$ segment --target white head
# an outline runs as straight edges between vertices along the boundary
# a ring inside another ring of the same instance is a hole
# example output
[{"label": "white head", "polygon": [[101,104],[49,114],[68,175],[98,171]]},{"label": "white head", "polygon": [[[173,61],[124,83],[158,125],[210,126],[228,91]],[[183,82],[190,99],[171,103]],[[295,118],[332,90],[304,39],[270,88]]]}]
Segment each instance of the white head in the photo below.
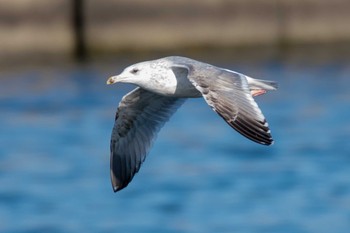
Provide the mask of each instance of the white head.
[{"label": "white head", "polygon": [[184,65],[174,63],[171,58],[166,57],[157,60],[147,61],[135,64],[125,68],[123,72],[119,75],[110,77],[107,81],[107,84],[111,84],[119,82],[135,84],[144,89],[158,94],[167,96],[186,97],[193,97],[193,95],[198,96],[198,92],[195,88],[190,82],[187,77],[188,72],[188,68]]},{"label": "white head", "polygon": [[163,60],[156,60],[152,61],[147,61],[135,64],[128,67],[124,69],[122,73],[118,75],[110,77],[107,81],[107,84],[113,84],[118,82],[135,84],[139,86],[147,89],[147,87],[156,83],[160,85],[164,79],[165,82],[169,75],[172,71],[167,63]]}]

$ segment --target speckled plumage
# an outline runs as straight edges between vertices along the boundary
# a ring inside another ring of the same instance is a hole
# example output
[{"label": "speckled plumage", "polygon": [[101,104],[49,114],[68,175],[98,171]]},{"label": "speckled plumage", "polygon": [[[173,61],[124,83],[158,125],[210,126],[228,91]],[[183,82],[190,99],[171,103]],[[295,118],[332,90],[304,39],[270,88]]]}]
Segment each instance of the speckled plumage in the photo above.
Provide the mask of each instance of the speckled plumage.
[{"label": "speckled plumage", "polygon": [[133,83],[139,86],[123,97],[118,108],[111,139],[111,155],[110,160],[112,185],[115,192],[126,187],[139,170],[141,165],[150,149],[158,131],[184,101],[188,98],[203,97],[209,106],[216,112],[233,128],[252,141],[265,145],[269,145],[273,143],[267,121],[253,98],[270,90],[276,90],[277,86],[276,82],[254,79],[242,74],[184,57],[173,56],[151,61],[142,62],[128,67],[119,75],[111,77],[106,83],[111,84],[117,82]]}]

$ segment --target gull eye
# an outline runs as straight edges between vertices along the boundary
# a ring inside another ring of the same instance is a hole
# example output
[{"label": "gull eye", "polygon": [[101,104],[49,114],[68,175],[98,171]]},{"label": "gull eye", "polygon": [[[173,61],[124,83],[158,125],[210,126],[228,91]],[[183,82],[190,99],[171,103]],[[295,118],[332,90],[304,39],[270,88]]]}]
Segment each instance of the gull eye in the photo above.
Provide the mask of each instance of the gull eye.
[{"label": "gull eye", "polygon": [[135,68],[134,68],[130,71],[133,75],[134,74],[138,73],[139,69]]}]

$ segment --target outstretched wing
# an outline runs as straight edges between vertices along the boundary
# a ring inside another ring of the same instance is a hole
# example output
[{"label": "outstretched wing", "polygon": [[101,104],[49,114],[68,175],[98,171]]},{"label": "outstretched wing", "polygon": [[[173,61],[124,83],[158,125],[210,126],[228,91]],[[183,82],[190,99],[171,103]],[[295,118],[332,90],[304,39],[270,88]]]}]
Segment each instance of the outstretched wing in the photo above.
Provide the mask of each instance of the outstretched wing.
[{"label": "outstretched wing", "polygon": [[135,174],[139,171],[140,167],[151,147],[152,143],[160,129],[164,124],[181,105],[186,99],[173,98],[161,96],[147,91],[141,88],[137,88],[124,96],[118,107],[116,114],[114,127],[112,132],[110,148],[111,152],[110,159],[111,180],[114,191],[118,191],[126,187],[133,178]]},{"label": "outstretched wing", "polygon": [[244,136],[251,140],[264,145],[269,145],[273,143],[273,141],[267,121],[253,98],[249,89],[247,80],[244,75],[227,70],[208,65],[203,65],[198,70],[196,66],[180,64],[179,65],[175,65],[173,69],[188,69],[188,78],[192,83],[202,94],[209,106],[216,112],[232,127]]}]

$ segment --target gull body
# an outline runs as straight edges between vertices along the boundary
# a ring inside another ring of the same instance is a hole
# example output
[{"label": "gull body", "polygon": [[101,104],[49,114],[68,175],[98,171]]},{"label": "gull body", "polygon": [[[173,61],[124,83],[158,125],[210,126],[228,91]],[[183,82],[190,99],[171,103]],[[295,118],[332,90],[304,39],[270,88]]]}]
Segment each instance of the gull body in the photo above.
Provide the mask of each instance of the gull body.
[{"label": "gull body", "polygon": [[110,162],[112,186],[115,192],[125,188],[139,170],[141,165],[145,159],[159,130],[183,102],[188,98],[194,98],[203,97],[209,106],[217,113],[233,128],[244,136],[251,140],[264,145],[271,145],[273,142],[268,124],[253,97],[263,94],[268,91],[277,89],[277,84],[271,81],[255,79],[239,73],[185,57],[173,56],[155,60],[142,62],[129,66],[121,74],[108,78],[107,85],[119,82],[135,84],[139,86],[122,98],[117,111],[111,139],[111,153]]}]

